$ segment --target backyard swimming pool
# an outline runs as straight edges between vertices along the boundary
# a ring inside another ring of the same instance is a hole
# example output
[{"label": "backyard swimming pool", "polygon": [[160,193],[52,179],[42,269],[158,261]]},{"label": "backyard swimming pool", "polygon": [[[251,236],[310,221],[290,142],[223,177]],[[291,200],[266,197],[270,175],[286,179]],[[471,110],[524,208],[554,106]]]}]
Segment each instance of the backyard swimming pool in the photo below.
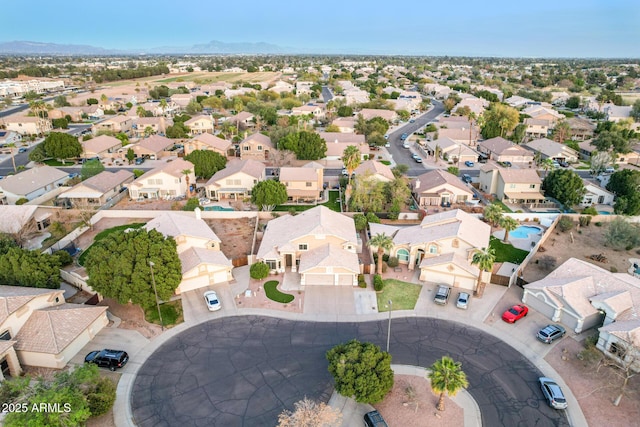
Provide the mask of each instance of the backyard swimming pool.
[{"label": "backyard swimming pool", "polygon": [[511,232],[509,233],[509,237],[523,239],[529,238],[530,235],[539,235],[543,231],[539,227],[523,225],[524,226],[520,226]]},{"label": "backyard swimming pool", "polygon": [[216,205],[212,206],[206,206],[203,208],[205,212],[206,211],[234,211],[234,209],[232,208],[228,208],[221,206]]}]

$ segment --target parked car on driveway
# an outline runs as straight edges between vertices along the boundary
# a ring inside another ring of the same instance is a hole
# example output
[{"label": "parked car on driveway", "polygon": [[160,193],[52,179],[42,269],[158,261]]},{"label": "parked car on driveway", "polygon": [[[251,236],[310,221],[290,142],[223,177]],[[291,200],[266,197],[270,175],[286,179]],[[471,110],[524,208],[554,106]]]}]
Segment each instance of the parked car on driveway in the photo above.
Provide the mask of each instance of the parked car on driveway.
[{"label": "parked car on driveway", "polygon": [[99,351],[91,351],[85,358],[85,363],[93,363],[101,367],[105,367],[114,372],[117,368],[122,368],[127,362],[129,358],[127,352],[120,350],[115,350],[106,349]]},{"label": "parked car on driveway", "polygon": [[23,153],[27,151],[27,148],[23,147],[21,147],[20,149],[19,147],[18,153]]},{"label": "parked car on driveway", "polygon": [[462,309],[467,309],[468,307],[469,302],[470,298],[470,294],[466,292],[460,292],[459,294],[458,292],[458,297],[456,303],[456,307]]},{"label": "parked car on driveway", "polygon": [[408,136],[408,135],[409,134],[403,133],[400,138],[401,140],[405,140]]},{"label": "parked car on driveway", "polygon": [[508,323],[515,323],[515,322],[528,314],[528,307],[522,304],[518,304],[513,306],[503,313],[502,320]]},{"label": "parked car on driveway", "polygon": [[208,309],[210,311],[216,311],[221,309],[221,304],[219,300],[215,291],[206,291],[203,295],[205,301]]},{"label": "parked car on driveway", "polygon": [[434,300],[435,303],[441,305],[446,305],[451,291],[450,287],[443,285],[439,285]]},{"label": "parked car on driveway", "polygon": [[472,178],[471,176],[467,174],[463,174],[461,178],[465,183],[470,183],[472,182]]},{"label": "parked car on driveway", "polygon": [[139,157],[135,159],[135,164],[137,165],[141,165],[145,161],[144,157]]},{"label": "parked car on driveway", "polygon": [[540,377],[539,381],[543,394],[547,401],[550,406],[555,409],[566,409],[568,406],[566,399],[559,385],[553,380],[549,378],[545,377]]},{"label": "parked car on driveway", "polygon": [[474,166],[474,162],[472,161],[465,161],[465,166],[469,167],[473,167]]},{"label": "parked car on driveway", "polygon": [[365,427],[388,427],[388,425],[385,421],[380,413],[376,410],[369,412],[364,415],[364,423]]},{"label": "parked car on driveway", "polygon": [[536,335],[537,339],[543,342],[550,344],[555,340],[563,337],[566,333],[565,328],[560,325],[554,324],[550,324],[541,329]]},{"label": "parked car on driveway", "polygon": [[424,162],[423,161],[422,158],[418,156],[419,157],[413,157],[415,161],[415,162],[420,163]]}]

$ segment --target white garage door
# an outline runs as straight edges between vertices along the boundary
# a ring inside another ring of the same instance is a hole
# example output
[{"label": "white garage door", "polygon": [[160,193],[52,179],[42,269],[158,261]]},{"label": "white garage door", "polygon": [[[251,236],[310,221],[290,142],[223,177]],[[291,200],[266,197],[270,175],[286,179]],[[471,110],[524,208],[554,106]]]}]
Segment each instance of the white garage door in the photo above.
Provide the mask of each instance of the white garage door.
[{"label": "white garage door", "polygon": [[181,293],[209,286],[209,281],[208,276],[204,275],[182,281],[179,286],[179,291]]},{"label": "white garage door", "polygon": [[334,274],[305,274],[305,285],[317,285],[334,286]]},{"label": "white garage door", "polygon": [[353,284],[353,275],[349,274],[339,274],[338,283],[339,285],[344,286],[352,286]]},{"label": "white garage door", "polygon": [[225,282],[227,281],[227,275],[226,271],[221,271],[213,273],[213,277],[211,283],[211,284],[215,284]]}]

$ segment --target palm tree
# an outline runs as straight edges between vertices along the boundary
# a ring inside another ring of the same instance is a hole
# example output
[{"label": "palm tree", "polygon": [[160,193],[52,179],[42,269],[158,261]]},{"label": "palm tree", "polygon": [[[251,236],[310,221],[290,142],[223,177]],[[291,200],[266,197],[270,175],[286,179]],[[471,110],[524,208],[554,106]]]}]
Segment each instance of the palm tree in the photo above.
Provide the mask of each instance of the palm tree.
[{"label": "palm tree", "polygon": [[10,144],[5,144],[5,148],[6,147],[10,148],[10,153],[13,167],[14,173],[17,172],[14,155],[14,148],[16,147],[15,143],[8,143]]},{"label": "palm tree", "polygon": [[483,212],[483,216],[485,220],[486,220],[494,226],[497,225],[502,215],[503,211],[502,207],[498,204],[490,204],[484,208]]},{"label": "palm tree", "polygon": [[469,387],[468,381],[465,373],[462,371],[460,362],[455,362],[450,356],[444,356],[432,365],[428,374],[432,389],[435,393],[439,393],[439,399],[436,408],[440,411],[445,411],[444,400],[445,393],[453,397],[460,389]]},{"label": "palm tree", "polygon": [[350,182],[353,171],[359,166],[361,159],[361,154],[357,146],[351,145],[346,147],[343,153],[342,157],[343,163],[348,173],[348,185],[350,185]]},{"label": "palm tree", "polygon": [[146,116],[146,111],[144,107],[140,105],[139,105],[136,110],[136,112],[137,116],[141,118]]},{"label": "palm tree", "polygon": [[384,233],[378,233],[369,240],[368,245],[370,247],[377,247],[377,274],[382,275],[382,267],[383,257],[385,250],[390,250],[393,246],[393,240],[391,236],[388,236]]},{"label": "palm tree", "polygon": [[509,216],[504,215],[500,218],[499,223],[499,224],[505,231],[504,242],[506,243],[508,241],[509,233],[517,228],[518,228],[519,224],[517,220]]},{"label": "palm tree", "polygon": [[102,94],[100,98],[101,100],[102,106],[105,107],[106,107],[107,101],[108,101],[108,97],[104,94]]},{"label": "palm tree", "polygon": [[165,98],[162,98],[159,103],[159,107],[161,108],[163,116],[166,112],[166,109],[168,106],[167,102]]},{"label": "palm tree", "polygon": [[474,254],[472,258],[471,264],[475,265],[479,268],[478,281],[476,291],[478,297],[482,297],[486,284],[482,282],[482,273],[492,271],[493,265],[495,261],[495,252],[493,248],[483,248],[477,250]]},{"label": "palm tree", "polygon": [[192,172],[192,170],[190,169],[185,169],[180,172],[185,176],[186,186],[187,187],[186,192],[187,199],[190,198],[191,194],[190,185],[190,175]]},{"label": "palm tree", "polygon": [[540,165],[541,167],[545,172],[544,176],[546,177],[548,175],[548,171],[553,168],[553,161],[551,158],[548,158],[541,160]]}]

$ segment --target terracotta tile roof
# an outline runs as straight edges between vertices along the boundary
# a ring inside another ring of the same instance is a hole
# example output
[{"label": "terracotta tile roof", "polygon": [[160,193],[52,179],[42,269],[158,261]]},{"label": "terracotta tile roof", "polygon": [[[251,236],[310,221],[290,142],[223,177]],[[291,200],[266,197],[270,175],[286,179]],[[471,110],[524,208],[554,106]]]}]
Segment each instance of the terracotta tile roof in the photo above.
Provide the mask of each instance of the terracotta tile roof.
[{"label": "terracotta tile roof", "polygon": [[232,267],[232,263],[221,251],[209,249],[192,247],[180,253],[179,257],[182,264],[182,272],[183,274],[191,270],[201,264],[208,264],[226,267]]},{"label": "terracotta tile roof", "polygon": [[52,296],[59,293],[61,297],[64,291],[60,290],[45,289],[26,287],[8,286],[2,285],[0,288],[0,325],[13,313],[22,307],[36,297],[49,294]]},{"label": "terracotta tile roof", "polygon": [[4,354],[7,351],[15,345],[16,341],[14,340],[0,340],[0,355]]},{"label": "terracotta tile roof", "polygon": [[152,135],[147,138],[140,140],[137,144],[138,146],[149,150],[155,153],[158,153],[164,150],[168,147],[173,146],[175,142],[168,138],[158,135]]},{"label": "terracotta tile roof", "polygon": [[454,187],[459,190],[467,193],[472,196],[473,192],[456,176],[446,171],[438,169],[434,169],[419,176],[411,181],[411,188],[418,194],[431,191],[436,187],[446,184]]},{"label": "terracotta tile roof", "polygon": [[37,166],[7,177],[0,181],[0,189],[18,195],[25,195],[63,179],[69,174],[48,165]]},{"label": "terracotta tile roof", "polygon": [[342,268],[354,273],[359,273],[359,266],[358,255],[354,252],[347,251],[338,246],[330,244],[326,244],[309,251],[305,252],[300,255],[300,261],[299,270],[301,274],[318,267],[323,267]]},{"label": "terracotta tile roof", "polygon": [[66,303],[61,305],[34,311],[15,337],[16,343],[14,347],[17,351],[26,351],[51,354],[58,354],[62,351],[78,337],[89,325],[106,312],[107,307],[99,306],[90,306]]},{"label": "terracotta tile roof", "polygon": [[114,147],[121,147],[123,142],[114,137],[106,135],[101,135],[81,143],[86,151],[92,153],[99,153],[107,150]]},{"label": "terracotta tile roof", "polygon": [[395,179],[392,171],[390,167],[384,164],[377,161],[372,160],[368,160],[361,163],[354,171],[358,175],[363,175],[370,171],[374,175],[379,175],[391,181]]},{"label": "terracotta tile roof", "polygon": [[148,230],[154,229],[166,236],[174,237],[183,236],[188,236],[221,242],[219,238],[211,228],[207,224],[204,220],[195,218],[193,216],[182,214],[178,212],[164,212],[146,224],[144,228]]},{"label": "terracotta tile roof", "polygon": [[432,267],[440,265],[452,264],[466,271],[472,275],[476,277],[479,275],[480,270],[475,266],[469,263],[467,260],[453,252],[433,257],[424,257],[421,262],[419,268],[425,268]]},{"label": "terracotta tile roof", "polygon": [[192,138],[191,141],[197,141],[201,142],[218,150],[226,152],[231,146],[231,142],[228,141],[211,134],[207,133],[203,133]]},{"label": "terracotta tile roof", "polygon": [[234,159],[227,163],[226,167],[220,170],[209,179],[206,184],[207,186],[213,184],[218,183],[219,181],[237,173],[244,173],[253,177],[259,179],[263,176],[266,166],[261,162],[249,159],[244,160]]},{"label": "terracotta tile roof", "polygon": [[313,168],[301,167],[281,167],[279,176],[280,182],[303,181],[316,181],[318,178],[317,170]]}]

